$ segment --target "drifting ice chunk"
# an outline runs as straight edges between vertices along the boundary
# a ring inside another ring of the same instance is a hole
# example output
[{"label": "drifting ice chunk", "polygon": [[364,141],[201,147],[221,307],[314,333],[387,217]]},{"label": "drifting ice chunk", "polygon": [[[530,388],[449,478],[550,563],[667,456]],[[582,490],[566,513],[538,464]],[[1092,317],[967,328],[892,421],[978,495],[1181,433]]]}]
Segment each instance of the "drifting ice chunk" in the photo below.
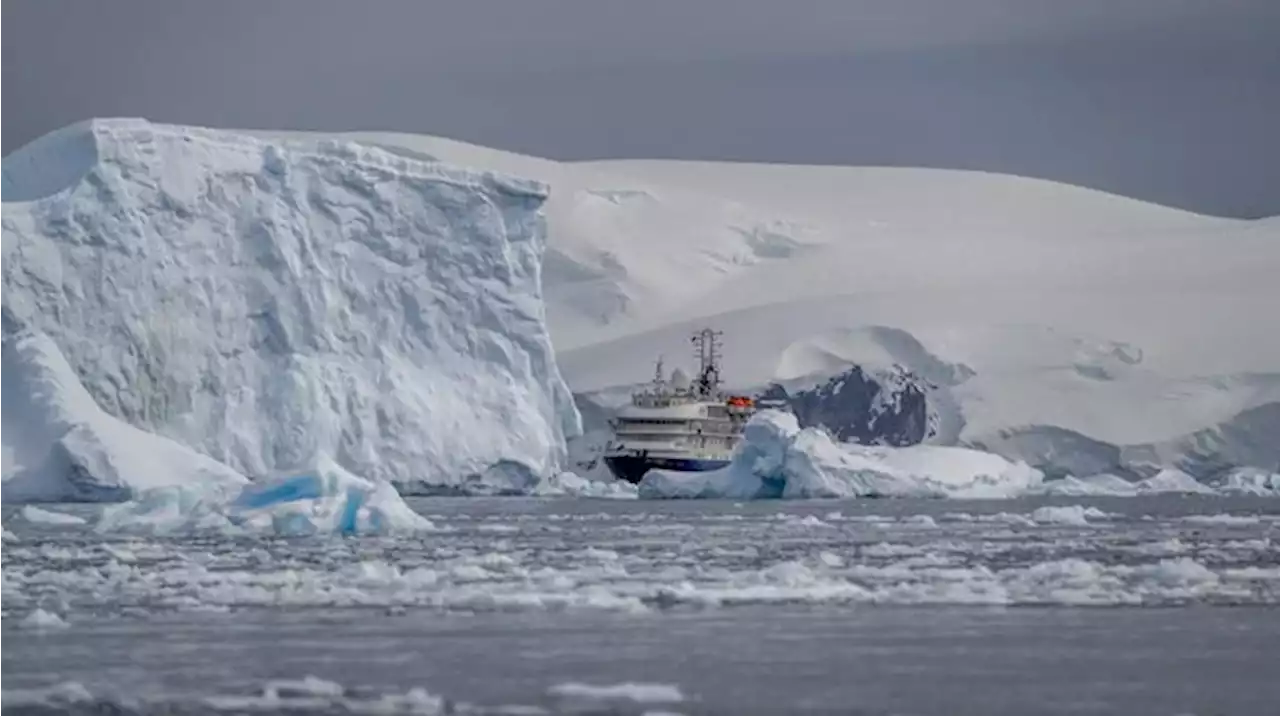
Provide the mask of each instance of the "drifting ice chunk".
[{"label": "drifting ice chunk", "polygon": [[637,491],[634,485],[620,481],[591,480],[571,472],[564,472],[537,483],[528,493],[533,496],[564,496],[621,499],[633,499],[637,497]]},{"label": "drifting ice chunk", "polygon": [[1198,481],[1186,473],[1176,469],[1168,468],[1151,477],[1136,483],[1136,487],[1140,493],[1172,493],[1195,494],[1217,494],[1214,489]]},{"label": "drifting ice chunk", "polygon": [[1079,526],[1087,526],[1090,519],[1104,519],[1109,515],[1095,507],[1084,507],[1080,505],[1069,505],[1067,506],[1047,506],[1036,509],[1030,514],[1030,519],[1037,523]]},{"label": "drifting ice chunk", "polygon": [[21,620],[20,625],[24,628],[39,630],[66,629],[69,625],[63,618],[56,614],[38,608]]},{"label": "drifting ice chunk", "polygon": [[1136,494],[1138,489],[1134,484],[1116,475],[1108,474],[1100,474],[1082,478],[1068,476],[1061,479],[1046,482],[1036,491],[1042,494],[1069,496],[1132,496]]},{"label": "drifting ice chunk", "polygon": [[431,522],[412,510],[389,483],[369,481],[350,474],[330,461],[323,461],[319,468],[308,473],[251,484],[231,499],[190,488],[166,488],[144,492],[137,501],[105,508],[98,530],[152,533],[176,533],[214,531],[297,536],[323,534],[360,535],[399,533],[434,529]]},{"label": "drifting ice chunk", "polygon": [[650,471],[640,483],[640,496],[651,498],[731,498],[735,499],[894,496],[1006,497],[1021,494],[1040,483],[1042,474],[1022,463],[1012,463],[994,454],[959,448],[924,446],[901,448],[869,447],[834,443],[825,431],[799,428],[794,415],[768,410],[756,414],[745,428],[741,442],[729,467],[701,473]]},{"label": "drifting ice chunk", "polygon": [[1253,468],[1240,468],[1226,475],[1218,486],[1218,490],[1224,493],[1247,494],[1262,496],[1280,496],[1280,473],[1275,473]]},{"label": "drifting ice chunk", "polygon": [[77,516],[59,512],[45,510],[28,504],[22,509],[21,514],[24,519],[31,523],[53,525],[79,525],[86,524],[86,520]]},{"label": "drifting ice chunk", "polygon": [[605,685],[597,685],[574,682],[569,682],[555,685],[548,689],[548,694],[563,701],[570,701],[586,706],[601,707],[610,703],[626,702],[638,704],[670,704],[684,701],[684,695],[677,685],[654,683],[636,683],[630,682]]}]

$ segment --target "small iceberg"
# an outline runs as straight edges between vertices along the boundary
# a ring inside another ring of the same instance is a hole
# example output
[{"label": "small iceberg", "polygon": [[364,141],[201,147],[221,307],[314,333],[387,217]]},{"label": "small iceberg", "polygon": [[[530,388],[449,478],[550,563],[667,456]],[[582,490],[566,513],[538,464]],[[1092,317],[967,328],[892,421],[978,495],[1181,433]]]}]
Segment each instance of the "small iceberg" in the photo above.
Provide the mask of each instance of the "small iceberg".
[{"label": "small iceberg", "polygon": [[19,623],[22,628],[41,631],[48,630],[59,630],[69,628],[68,622],[55,613],[47,611],[41,608],[37,608],[22,619]]},{"label": "small iceberg", "polygon": [[1107,472],[1082,478],[1067,476],[1060,479],[1045,482],[1036,492],[1040,494],[1062,496],[1082,497],[1103,496],[1135,496],[1139,487],[1119,476]]},{"label": "small iceberg", "polygon": [[54,525],[59,526],[84,525],[88,521],[81,517],[60,512],[46,510],[32,505],[28,505],[23,507],[20,513],[23,519],[34,524]]},{"label": "small iceberg", "polygon": [[432,523],[411,509],[390,483],[370,481],[351,474],[332,461],[324,460],[317,469],[294,475],[253,483],[231,496],[227,491],[177,486],[144,491],[136,500],[105,508],[96,528],[103,532],[138,532],[150,534],[176,534],[194,532],[248,533],[287,536],[322,535],[380,535],[434,530]]},{"label": "small iceberg", "polygon": [[1244,467],[1233,470],[1222,479],[1217,486],[1218,491],[1225,494],[1265,496],[1280,496],[1280,472],[1272,472],[1256,468]]},{"label": "small iceberg", "polygon": [[1213,495],[1218,494],[1215,489],[1198,481],[1190,475],[1180,470],[1173,468],[1167,468],[1162,470],[1155,475],[1134,484],[1140,494],[1154,494],[1165,493]]},{"label": "small iceberg", "polygon": [[801,429],[794,414],[767,409],[754,415],[745,427],[730,465],[713,471],[695,472],[648,471],[639,485],[640,498],[667,498],[792,499],[868,497],[949,497],[990,498],[1018,496],[1042,484],[1043,474],[1022,462],[1011,462],[998,455],[965,448],[922,445],[900,448],[864,446],[834,441],[827,432],[814,428]]},{"label": "small iceberg", "polygon": [[572,472],[562,472],[537,482],[527,495],[537,497],[557,497],[561,496],[587,498],[614,499],[635,499],[638,495],[636,486],[619,480],[610,481],[589,479]]},{"label": "small iceberg", "polygon": [[1042,524],[1052,524],[1074,526],[1089,526],[1089,519],[1106,519],[1109,515],[1095,507],[1086,507],[1079,505],[1069,505],[1065,506],[1047,506],[1036,509],[1030,515],[1030,519],[1034,522]]}]

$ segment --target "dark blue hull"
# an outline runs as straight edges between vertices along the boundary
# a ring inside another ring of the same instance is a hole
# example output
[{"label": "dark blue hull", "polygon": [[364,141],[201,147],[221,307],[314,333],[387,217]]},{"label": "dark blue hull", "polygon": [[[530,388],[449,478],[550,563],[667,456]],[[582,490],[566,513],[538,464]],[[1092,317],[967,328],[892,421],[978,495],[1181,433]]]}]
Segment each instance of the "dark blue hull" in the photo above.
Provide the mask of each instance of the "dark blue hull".
[{"label": "dark blue hull", "polygon": [[682,458],[667,458],[631,455],[604,457],[606,465],[617,478],[634,484],[639,483],[649,470],[654,469],[689,472],[699,472],[719,469],[729,464],[729,460]]}]

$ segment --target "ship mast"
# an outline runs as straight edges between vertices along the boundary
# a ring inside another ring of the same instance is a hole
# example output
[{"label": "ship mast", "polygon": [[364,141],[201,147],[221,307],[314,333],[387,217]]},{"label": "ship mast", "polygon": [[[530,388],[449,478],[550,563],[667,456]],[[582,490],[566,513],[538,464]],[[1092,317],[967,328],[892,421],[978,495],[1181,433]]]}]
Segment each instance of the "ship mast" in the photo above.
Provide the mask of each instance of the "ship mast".
[{"label": "ship mast", "polygon": [[695,333],[690,340],[694,343],[695,354],[699,362],[699,376],[697,382],[700,395],[707,397],[717,394],[720,384],[720,372],[719,363],[722,332],[706,328]]}]

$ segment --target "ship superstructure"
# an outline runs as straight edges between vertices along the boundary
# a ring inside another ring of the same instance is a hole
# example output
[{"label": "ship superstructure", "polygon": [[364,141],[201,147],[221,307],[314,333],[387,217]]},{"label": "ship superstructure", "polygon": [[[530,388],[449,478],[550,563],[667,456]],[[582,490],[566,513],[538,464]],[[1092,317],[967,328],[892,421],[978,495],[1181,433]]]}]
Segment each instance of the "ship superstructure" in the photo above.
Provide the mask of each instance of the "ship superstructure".
[{"label": "ship superstructure", "polygon": [[604,454],[604,459],[611,472],[620,479],[637,484],[649,470],[654,468],[681,471],[702,471],[720,468],[728,464],[747,421],[756,408],[751,397],[725,394],[721,388],[721,333],[707,328],[694,333],[691,339],[699,366],[697,375],[692,379],[678,368],[666,377],[662,358],[658,360],[653,381],[632,394],[630,404],[621,409],[613,422],[614,435]]}]

